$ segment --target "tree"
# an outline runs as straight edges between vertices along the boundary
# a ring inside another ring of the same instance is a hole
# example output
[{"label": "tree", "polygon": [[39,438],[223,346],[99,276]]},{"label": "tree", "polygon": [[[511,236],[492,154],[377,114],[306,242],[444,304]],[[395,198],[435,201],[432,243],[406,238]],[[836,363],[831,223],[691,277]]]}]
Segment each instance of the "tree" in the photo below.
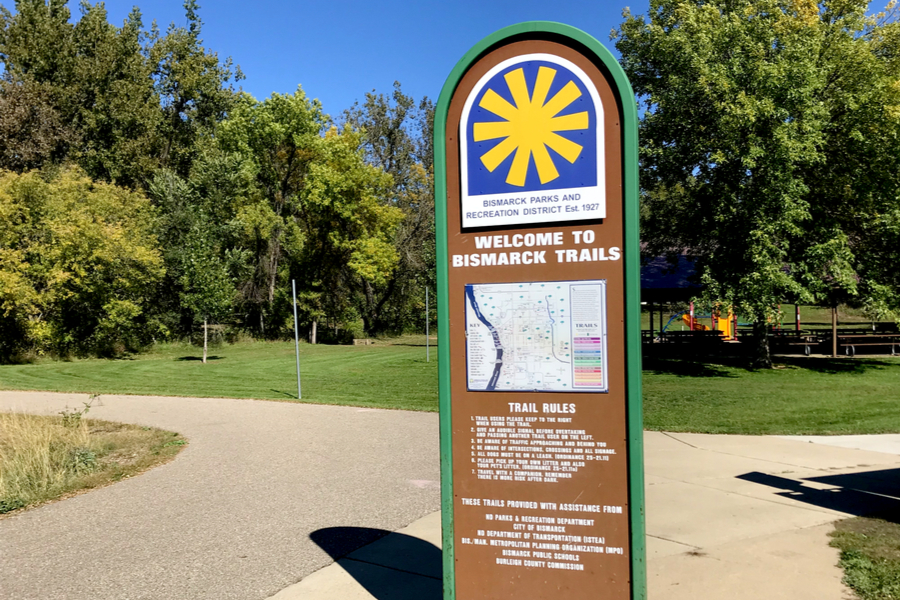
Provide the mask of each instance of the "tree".
[{"label": "tree", "polygon": [[242,78],[239,68],[232,72],[230,59],[220,62],[217,55],[206,50],[199,39],[201,24],[194,0],[185,0],[188,27],[170,26],[163,36],[154,26],[148,34],[143,28],[141,13],[135,8],[119,28],[109,23],[104,3],[92,4],[80,2],[81,18],[73,22],[65,0],[17,0],[15,13],[0,6],[0,59],[6,74],[21,86],[20,90],[40,89],[45,123],[54,114],[69,133],[64,156],[41,154],[45,161],[66,158],[76,161],[92,178],[129,186],[146,187],[156,168],[167,167],[186,177],[197,152],[196,141],[210,132],[236,99],[231,83]]},{"label": "tree", "polygon": [[209,228],[204,228],[205,220],[200,220],[200,226],[194,228],[187,237],[180,283],[183,290],[180,295],[182,305],[202,318],[204,335],[202,363],[207,363],[208,333],[208,323],[210,319],[218,320],[227,314],[231,308],[235,295],[235,288],[227,268],[227,264],[220,260],[215,241],[211,238]]},{"label": "tree", "polygon": [[397,230],[404,216],[401,210],[386,200],[390,193],[391,177],[379,168],[365,163],[360,147],[362,135],[347,128],[342,132],[332,127],[322,140],[320,158],[311,167],[302,199],[301,223],[304,235],[304,244],[301,259],[294,268],[300,275],[299,280],[313,283],[307,289],[318,293],[322,299],[320,307],[327,307],[332,315],[348,313],[349,305],[358,310],[366,334],[375,334],[378,314],[366,309],[376,306],[373,290],[386,285],[394,276],[398,267],[399,252],[395,244]]},{"label": "tree", "polygon": [[19,173],[39,167],[45,163],[59,161],[66,153],[74,138],[71,128],[64,124],[58,110],[54,106],[49,92],[43,85],[28,81],[15,81],[7,73],[4,79],[0,79],[0,168],[14,171]]},{"label": "tree", "polygon": [[875,318],[900,319],[900,285],[895,266],[900,258],[897,233],[900,211],[900,81],[900,24],[896,23],[897,8],[878,15],[868,15],[866,2],[841,1],[826,5],[820,16],[822,45],[818,60],[825,73],[825,83],[818,97],[829,112],[822,146],[823,160],[811,166],[806,176],[810,189],[811,216],[798,243],[807,261],[807,284],[816,302],[832,306],[846,301],[863,307]]},{"label": "tree", "polygon": [[17,0],[15,15],[4,9],[0,15],[0,57],[7,72],[20,81],[34,83],[45,91],[48,102],[58,114],[63,124],[75,134],[78,143],[69,145],[69,154],[94,178],[129,185],[142,181],[154,166],[155,139],[159,118],[159,103],[154,93],[150,67],[142,53],[140,12],[134,10],[121,28],[109,25],[103,4],[92,5],[82,1],[80,19],[72,23],[66,1]]},{"label": "tree", "polygon": [[188,331],[198,321],[204,324],[204,363],[209,320],[220,320],[230,315],[236,294],[235,282],[241,271],[241,252],[234,248],[234,211],[239,198],[247,189],[247,182],[240,170],[240,162],[208,150],[196,161],[189,180],[185,180],[169,170],[160,170],[150,184],[150,196],[160,211],[157,228],[167,272],[156,297],[160,316],[168,320],[170,329]]},{"label": "tree", "polygon": [[202,24],[199,14],[199,6],[195,0],[184,0],[187,27],[177,27],[172,23],[163,37],[154,29],[150,35],[149,54],[156,94],[162,108],[161,130],[162,142],[160,161],[162,166],[186,176],[199,150],[197,142],[200,137],[212,133],[217,123],[225,117],[238,98],[231,82],[240,82],[244,77],[239,67],[232,68],[231,58],[220,61],[218,55],[204,48],[200,39]]},{"label": "tree", "polygon": [[391,175],[393,182],[388,203],[402,211],[403,218],[396,231],[394,245],[398,254],[398,266],[384,282],[377,284],[371,281],[361,282],[355,295],[359,311],[371,328],[366,333],[375,334],[400,330],[419,321],[424,305],[424,289],[435,284],[433,176],[433,128],[434,106],[427,97],[416,106],[414,99],[403,94],[400,83],[396,81],[390,97],[373,92],[367,93],[362,106],[356,104],[344,113],[344,122],[361,132],[367,162]]},{"label": "tree", "polygon": [[94,183],[77,170],[66,170],[46,179],[36,172],[19,175],[8,172],[0,172],[0,359],[7,360],[20,351],[54,352],[62,355],[87,352],[115,353],[138,348],[162,332],[146,317],[147,299],[164,271],[157,240],[153,234],[155,214],[149,202],[142,194],[102,183]]},{"label": "tree", "polygon": [[[759,346],[754,365],[771,366],[766,335],[767,323],[777,316],[777,305],[785,299],[814,303],[825,293],[823,283],[854,296],[858,277],[847,231],[818,222],[815,216],[831,211],[832,196],[816,195],[818,177],[841,170],[829,148],[845,139],[838,99],[845,83],[857,91],[868,79],[852,82],[854,66],[843,53],[834,51],[834,42],[861,38],[860,45],[869,43],[859,26],[871,26],[865,18],[842,20],[842,15],[864,13],[865,4],[843,0],[822,3],[821,8],[810,0],[723,0],[710,2],[652,0],[648,18],[626,15],[625,21],[615,33],[624,68],[646,110],[641,122],[642,234],[650,255],[687,253],[696,259],[707,302],[729,306],[753,323]],[[842,107],[861,118],[848,97]]]},{"label": "tree", "polygon": [[239,227],[240,243],[252,256],[252,276],[241,283],[241,295],[259,334],[266,335],[266,315],[271,312],[283,258],[298,258],[303,245],[304,233],[300,227],[301,213],[301,195],[311,166],[318,156],[325,119],[318,101],[310,101],[300,87],[293,95],[274,94],[260,103],[246,93],[242,96],[227,119],[219,127],[216,137],[222,151],[241,155],[253,180],[254,191],[238,209],[236,217]]},{"label": "tree", "polygon": [[297,279],[311,319],[322,315],[326,308],[331,315],[346,313],[347,292],[355,282],[381,282],[397,264],[391,240],[400,212],[385,203],[391,177],[364,162],[358,133],[327,126],[328,120],[317,101],[310,101],[300,87],[294,95],[275,94],[260,103],[246,94],[215,132],[220,151],[242,156],[245,162],[244,170],[252,175],[253,189],[236,211],[237,245],[251,257],[252,275],[239,284],[245,311],[260,333],[267,335],[266,320],[274,320],[275,329],[286,321],[290,312],[288,295],[277,291],[287,289],[291,275]]}]

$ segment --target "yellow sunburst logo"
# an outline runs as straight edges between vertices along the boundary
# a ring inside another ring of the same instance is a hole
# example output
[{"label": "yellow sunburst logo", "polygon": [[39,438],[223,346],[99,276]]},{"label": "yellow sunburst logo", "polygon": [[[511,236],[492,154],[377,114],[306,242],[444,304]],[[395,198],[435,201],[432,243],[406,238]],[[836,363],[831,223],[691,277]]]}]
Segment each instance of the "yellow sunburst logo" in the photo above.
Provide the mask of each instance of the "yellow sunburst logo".
[{"label": "yellow sunburst logo", "polygon": [[521,187],[525,185],[528,168],[533,156],[541,185],[560,177],[548,149],[552,149],[570,163],[574,163],[582,151],[582,146],[556,133],[589,128],[588,112],[556,116],[583,94],[572,80],[547,101],[547,97],[557,72],[554,68],[540,66],[531,95],[528,89],[523,69],[516,69],[503,76],[516,106],[511,104],[492,89],[488,89],[479,103],[480,107],[504,119],[499,122],[482,122],[474,124],[473,137],[475,142],[506,138],[480,157],[482,162],[489,172],[493,172],[515,151],[514,157],[506,178],[507,184]]}]

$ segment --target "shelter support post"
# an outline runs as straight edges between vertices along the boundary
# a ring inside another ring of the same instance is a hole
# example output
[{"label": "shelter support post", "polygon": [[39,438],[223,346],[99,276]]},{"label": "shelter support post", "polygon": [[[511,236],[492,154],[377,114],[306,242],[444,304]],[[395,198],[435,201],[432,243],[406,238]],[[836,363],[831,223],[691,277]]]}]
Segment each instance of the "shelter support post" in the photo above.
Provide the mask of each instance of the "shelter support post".
[{"label": "shelter support post", "polygon": [[837,304],[834,304],[832,308],[832,357],[837,358],[838,342],[837,334],[838,316],[838,311]]}]

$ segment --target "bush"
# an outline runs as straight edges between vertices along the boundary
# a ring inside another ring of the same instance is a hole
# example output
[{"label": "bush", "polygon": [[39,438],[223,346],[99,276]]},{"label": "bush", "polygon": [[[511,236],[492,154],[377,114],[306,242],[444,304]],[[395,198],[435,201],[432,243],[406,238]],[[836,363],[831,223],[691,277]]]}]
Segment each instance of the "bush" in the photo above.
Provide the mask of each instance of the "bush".
[{"label": "bush", "polygon": [[147,298],[164,273],[158,242],[152,232],[156,213],[142,194],[91,180],[78,170],[69,169],[52,176],[34,172],[21,175],[0,171],[0,361],[10,361],[18,354],[28,353],[65,355],[89,353],[112,355],[141,348],[163,333],[149,324],[144,313]]}]

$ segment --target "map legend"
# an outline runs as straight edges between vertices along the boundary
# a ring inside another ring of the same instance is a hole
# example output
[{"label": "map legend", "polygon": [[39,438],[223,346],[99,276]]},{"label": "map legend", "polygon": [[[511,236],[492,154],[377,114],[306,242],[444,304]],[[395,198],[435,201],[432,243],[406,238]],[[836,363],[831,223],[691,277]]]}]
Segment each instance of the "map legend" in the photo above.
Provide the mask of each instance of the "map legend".
[{"label": "map legend", "polygon": [[573,342],[574,348],[573,367],[575,388],[586,387],[596,388],[603,385],[603,337],[576,337]]}]

